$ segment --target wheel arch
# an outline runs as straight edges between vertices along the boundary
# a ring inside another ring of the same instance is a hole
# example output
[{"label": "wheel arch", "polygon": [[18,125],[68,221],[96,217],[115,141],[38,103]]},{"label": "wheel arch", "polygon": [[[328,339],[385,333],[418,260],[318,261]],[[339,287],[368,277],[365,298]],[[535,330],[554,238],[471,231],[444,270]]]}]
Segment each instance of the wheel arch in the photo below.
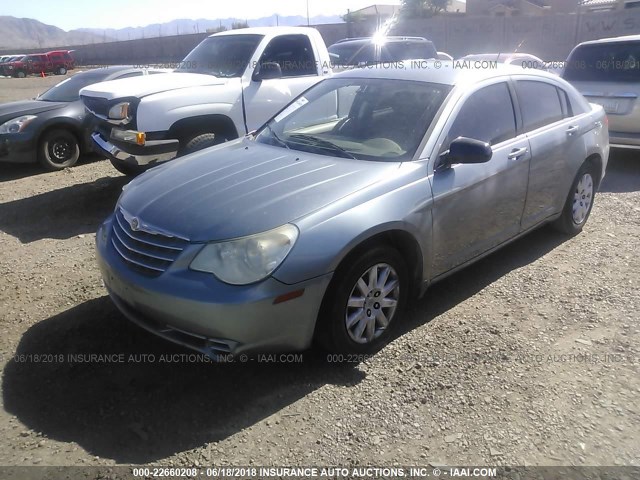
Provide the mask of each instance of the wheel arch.
[{"label": "wheel arch", "polygon": [[40,149],[44,136],[48,133],[54,130],[63,130],[67,131],[73,135],[78,143],[82,154],[83,153],[87,152],[89,147],[83,139],[82,131],[81,127],[71,122],[60,121],[52,123],[48,123],[42,126],[37,136],[37,148]]},{"label": "wheel arch", "polygon": [[239,137],[235,124],[231,118],[222,114],[212,114],[210,115],[200,115],[181,119],[177,121],[170,127],[168,138],[176,138],[181,141],[186,140],[198,134],[209,133],[222,133],[229,140]]},{"label": "wheel arch", "polygon": [[599,189],[600,184],[604,176],[603,167],[603,160],[599,153],[592,153],[586,158],[584,163],[590,162],[595,166],[598,173],[598,177],[596,180],[596,184]]},{"label": "wheel arch", "polygon": [[359,238],[354,244],[350,245],[336,262],[332,283],[335,279],[339,278],[340,274],[353,259],[356,258],[366,250],[379,245],[388,245],[396,248],[404,260],[410,276],[411,284],[411,299],[420,295],[423,276],[423,263],[424,261],[422,249],[419,242],[413,234],[406,230],[395,227],[386,230],[373,232],[363,238]]}]

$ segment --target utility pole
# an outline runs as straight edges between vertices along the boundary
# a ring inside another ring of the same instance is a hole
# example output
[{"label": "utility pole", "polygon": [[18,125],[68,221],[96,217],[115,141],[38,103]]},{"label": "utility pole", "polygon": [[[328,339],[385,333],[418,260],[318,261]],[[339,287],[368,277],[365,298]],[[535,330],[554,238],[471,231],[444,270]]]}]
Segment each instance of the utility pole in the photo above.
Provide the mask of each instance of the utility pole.
[{"label": "utility pole", "polygon": [[310,26],[310,22],[309,7],[309,0],[306,0],[307,18],[307,26]]}]

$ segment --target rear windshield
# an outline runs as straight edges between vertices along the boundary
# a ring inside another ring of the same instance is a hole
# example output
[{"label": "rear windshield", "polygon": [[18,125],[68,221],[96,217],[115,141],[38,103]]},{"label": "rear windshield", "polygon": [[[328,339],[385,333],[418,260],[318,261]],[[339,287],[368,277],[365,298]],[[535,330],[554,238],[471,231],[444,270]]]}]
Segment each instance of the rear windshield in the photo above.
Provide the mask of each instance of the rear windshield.
[{"label": "rear windshield", "polygon": [[640,82],[640,42],[621,42],[619,43],[608,43],[584,45],[574,50],[567,61],[563,76],[566,80],[573,81],[624,82]]}]

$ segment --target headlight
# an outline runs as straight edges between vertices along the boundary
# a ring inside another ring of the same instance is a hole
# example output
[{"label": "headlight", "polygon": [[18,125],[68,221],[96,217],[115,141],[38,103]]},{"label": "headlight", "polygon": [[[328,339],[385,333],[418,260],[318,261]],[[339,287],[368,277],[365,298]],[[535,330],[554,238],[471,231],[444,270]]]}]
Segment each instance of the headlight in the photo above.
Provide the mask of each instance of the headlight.
[{"label": "headlight", "polygon": [[116,120],[124,120],[129,118],[129,114],[130,102],[121,102],[111,107],[108,113],[108,118]]},{"label": "headlight", "polygon": [[191,263],[190,268],[194,270],[211,273],[223,282],[235,285],[245,285],[259,281],[270,275],[284,260],[297,240],[299,230],[293,225],[287,224],[270,231],[224,242],[212,243],[205,246]]},{"label": "headlight", "polygon": [[17,133],[22,132],[27,125],[37,118],[36,116],[32,115],[27,115],[19,117],[10,120],[0,125],[0,134],[13,133]]}]

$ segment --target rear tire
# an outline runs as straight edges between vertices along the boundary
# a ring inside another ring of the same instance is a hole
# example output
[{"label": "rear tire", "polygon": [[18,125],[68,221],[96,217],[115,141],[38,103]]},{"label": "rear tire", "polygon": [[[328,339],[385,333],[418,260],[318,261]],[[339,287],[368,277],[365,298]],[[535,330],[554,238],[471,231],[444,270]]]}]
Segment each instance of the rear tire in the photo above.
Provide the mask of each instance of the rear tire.
[{"label": "rear tire", "polygon": [[387,245],[378,245],[371,248],[338,269],[325,295],[318,321],[316,340],[328,351],[338,353],[369,353],[376,352],[389,340],[391,331],[398,322],[406,305],[410,289],[409,274],[404,260],[396,249]]},{"label": "rear tire", "polygon": [[39,162],[46,170],[55,171],[70,167],[76,163],[80,155],[80,149],[78,141],[74,134],[67,130],[59,129],[47,131],[40,141],[39,145],[38,158]]},{"label": "rear tire", "polygon": [[132,165],[127,164],[117,160],[109,159],[114,168],[123,174],[130,177],[134,177],[141,174],[145,172],[148,168],[142,166]]},{"label": "rear tire", "polygon": [[555,229],[570,236],[576,235],[581,232],[588,219],[592,209],[597,187],[597,181],[599,175],[594,165],[591,161],[587,160],[579,169],[566,200],[561,216],[556,220],[552,224]]},{"label": "rear tire", "polygon": [[182,147],[178,153],[178,156],[184,156],[206,148],[226,142],[227,138],[223,134],[209,133],[203,133],[195,136],[184,142],[184,147]]},{"label": "rear tire", "polygon": [[59,67],[56,72],[57,75],[65,75],[67,73],[67,69],[64,67]]},{"label": "rear tire", "polygon": [[23,71],[19,71],[14,75],[18,78],[24,78],[26,77],[26,73]]}]

